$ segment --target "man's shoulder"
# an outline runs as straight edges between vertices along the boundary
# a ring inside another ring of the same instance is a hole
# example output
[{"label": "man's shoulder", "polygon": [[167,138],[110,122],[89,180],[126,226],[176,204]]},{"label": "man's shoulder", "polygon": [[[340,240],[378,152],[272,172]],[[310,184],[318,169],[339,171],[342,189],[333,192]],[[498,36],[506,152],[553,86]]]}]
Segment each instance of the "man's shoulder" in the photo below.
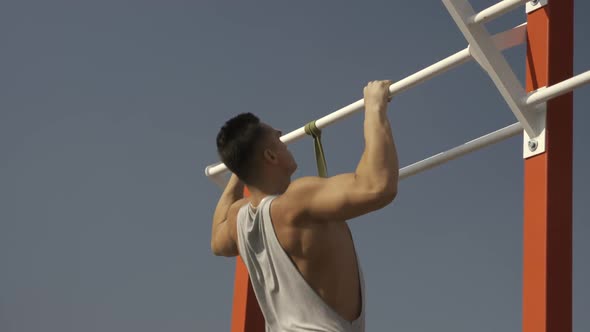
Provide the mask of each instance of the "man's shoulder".
[{"label": "man's shoulder", "polygon": [[281,224],[291,225],[295,225],[299,224],[301,220],[306,220],[310,218],[305,217],[306,203],[313,188],[317,184],[318,178],[321,182],[322,178],[316,177],[302,177],[292,182],[284,193],[275,197],[271,206],[271,217]]},{"label": "man's shoulder", "polygon": [[298,204],[296,198],[286,192],[284,194],[278,195],[274,198],[270,207],[270,214],[274,224],[277,225],[293,225],[296,220],[298,215],[301,209]]},{"label": "man's shoulder", "polygon": [[305,176],[307,177],[302,177],[295,180],[290,184],[286,190],[280,197],[282,200],[291,202],[292,203],[301,203],[304,198],[308,195],[325,179],[320,177],[310,176]]}]

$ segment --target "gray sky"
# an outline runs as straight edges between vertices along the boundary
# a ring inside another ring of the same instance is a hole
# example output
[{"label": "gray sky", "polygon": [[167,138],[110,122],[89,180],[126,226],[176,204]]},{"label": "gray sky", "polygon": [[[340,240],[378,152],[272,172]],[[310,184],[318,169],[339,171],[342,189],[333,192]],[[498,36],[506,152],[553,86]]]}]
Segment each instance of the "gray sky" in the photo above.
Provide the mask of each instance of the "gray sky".
[{"label": "gray sky", "polygon": [[[203,167],[216,161],[215,134],[226,119],[249,110],[285,133],[361,98],[365,82],[377,79],[399,79],[465,47],[466,43],[440,1],[277,1],[256,2],[194,1],[4,1],[0,5],[0,244],[0,330],[4,332],[129,331],[228,331],[231,312],[234,260],[215,257],[210,253],[210,221],[220,190],[203,175]],[[520,136],[401,182],[397,201],[383,210],[350,222],[367,284],[367,329],[371,331],[519,331],[521,327],[523,165]],[[515,122],[512,114],[486,74],[473,62],[394,98],[389,111],[402,166]],[[590,122],[588,86],[575,93],[574,232],[574,331],[590,331],[590,243],[590,212],[589,139],[582,134]],[[323,131],[330,174],[353,171],[363,149],[361,113]],[[590,2],[576,1],[575,72],[590,70],[590,43],[584,37],[590,26],[584,15],[590,11]],[[296,176],[315,174],[311,139],[291,145],[300,166]],[[488,25],[490,32],[498,32],[524,21],[524,8]],[[524,78],[524,46],[505,53],[519,77]],[[493,1],[473,0],[476,10],[491,5]]]}]

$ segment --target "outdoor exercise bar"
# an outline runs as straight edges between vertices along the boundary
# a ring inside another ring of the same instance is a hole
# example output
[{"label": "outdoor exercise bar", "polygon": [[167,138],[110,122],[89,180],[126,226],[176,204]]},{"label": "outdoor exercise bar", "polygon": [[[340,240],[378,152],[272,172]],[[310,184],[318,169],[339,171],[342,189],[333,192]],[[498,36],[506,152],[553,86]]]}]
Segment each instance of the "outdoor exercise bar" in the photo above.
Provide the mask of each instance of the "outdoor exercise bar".
[{"label": "outdoor exercise bar", "polygon": [[524,103],[529,106],[533,106],[547,101],[555,97],[562,95],[571,91],[578,87],[590,82],[590,70],[583,73],[560,82],[551,86],[544,88],[538,90],[530,93],[524,98]]},{"label": "outdoor exercise bar", "polygon": [[487,146],[522,133],[523,128],[521,124],[518,122],[511,125],[473,140],[451,149],[432,156],[416,163],[401,168],[399,172],[399,179],[401,180],[437,166],[446,162],[457,158],[461,156],[480,149]]},{"label": "outdoor exercise bar", "polygon": [[[395,83],[390,86],[390,94],[394,95],[406,90],[435,77],[451,69],[467,62],[473,59],[468,47],[460,51]],[[526,35],[526,23],[514,28],[495,35],[494,40],[499,49],[504,50],[524,43]],[[361,99],[332,113],[317,120],[316,125],[320,130],[335,122],[362,110],[364,107],[364,100]],[[289,144],[306,136],[305,127],[302,127],[282,136],[281,139],[284,143]],[[205,174],[209,177],[214,177],[221,174],[227,170],[227,166],[220,162],[209,166],[205,170]]]}]

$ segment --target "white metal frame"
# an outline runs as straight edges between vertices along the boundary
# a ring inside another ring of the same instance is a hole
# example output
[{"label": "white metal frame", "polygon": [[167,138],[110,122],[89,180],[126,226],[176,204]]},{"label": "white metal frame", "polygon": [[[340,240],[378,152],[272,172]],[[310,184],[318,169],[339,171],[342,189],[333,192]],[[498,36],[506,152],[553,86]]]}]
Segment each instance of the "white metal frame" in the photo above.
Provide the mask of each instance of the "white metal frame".
[{"label": "white metal frame", "polygon": [[546,101],[573,89],[588,82],[590,78],[587,72],[572,78],[548,88],[543,88],[527,95],[523,87],[500,51],[483,25],[486,22],[517,7],[526,2],[527,6],[527,13],[547,5],[547,0],[524,1],[520,0],[504,0],[476,14],[470,4],[468,0],[443,0],[444,4],[471,47],[473,56],[483,69],[487,72],[512,111],[523,127],[523,157],[528,158],[545,152]]},{"label": "white metal frame", "polygon": [[[468,61],[475,59],[490,76],[519,122],[447,151],[401,169],[401,178],[405,178],[465,154],[515,135],[524,129],[524,139],[523,154],[525,158],[544,152],[545,102],[557,96],[567,93],[580,86],[590,82],[590,70],[552,86],[543,88],[527,94],[502,54],[501,51],[524,43],[526,38],[526,23],[493,36],[489,35],[483,24],[507,12],[527,3],[527,10],[537,9],[547,4],[547,0],[538,0],[534,5],[526,0],[504,0],[476,13],[467,0],[443,0],[444,4],[469,43],[468,47],[391,85],[389,94],[394,95],[416,86]],[[316,126],[321,129],[364,109],[364,100],[359,100],[317,120]],[[222,162],[205,167],[205,175],[222,187],[227,183],[227,168]],[[301,127],[281,137],[284,143],[289,144],[306,136],[305,129]]]},{"label": "white metal frame", "polygon": [[[539,135],[544,128],[541,126],[543,122],[540,118],[545,116],[545,113],[535,112],[527,112],[527,107],[520,101],[525,94],[525,90],[517,78],[512,69],[502,54],[494,44],[489,34],[482,23],[475,23],[472,18],[477,16],[470,4],[467,0],[442,0],[444,4],[462,33],[469,43],[475,59],[488,74],[509,106],[513,113],[522,125],[528,136],[540,139],[545,139]],[[498,6],[495,12],[505,12],[506,9]],[[515,1],[502,1],[500,4],[508,2],[517,2]],[[544,152],[537,149],[536,152]],[[490,15],[494,15],[492,11]]]}]

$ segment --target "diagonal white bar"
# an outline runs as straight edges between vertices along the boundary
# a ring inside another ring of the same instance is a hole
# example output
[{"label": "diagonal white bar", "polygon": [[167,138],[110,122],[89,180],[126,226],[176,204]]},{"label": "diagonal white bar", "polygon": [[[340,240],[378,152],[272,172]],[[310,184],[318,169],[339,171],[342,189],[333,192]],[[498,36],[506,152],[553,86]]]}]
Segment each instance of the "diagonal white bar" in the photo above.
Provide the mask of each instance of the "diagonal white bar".
[{"label": "diagonal white bar", "polygon": [[442,0],[450,14],[472,49],[472,54],[476,60],[488,74],[494,83],[515,116],[523,126],[524,129],[530,137],[537,137],[542,130],[537,117],[526,110],[522,103],[522,99],[526,94],[525,90],[518,79],[503,55],[496,45],[492,38],[483,25],[479,24],[468,24],[468,19],[476,14],[468,0]]},{"label": "diagonal white bar", "polygon": [[[468,47],[436,63],[413,74],[395,83],[390,86],[390,93],[394,95],[411,88],[451,69],[467,62],[473,59]],[[526,22],[514,28],[498,34],[493,37],[494,42],[499,49],[504,50],[521,44],[525,42],[526,34]],[[316,121],[316,126],[321,129],[335,122],[362,110],[364,107],[364,100],[361,99]],[[294,142],[306,136],[304,126],[280,137],[282,141],[287,144]],[[205,174],[209,177],[217,175],[227,171],[227,167],[222,163],[217,163],[206,167]],[[224,182],[215,181],[219,184]]]},{"label": "diagonal white bar", "polygon": [[530,0],[504,0],[491,6],[472,16],[468,21],[469,24],[481,24],[492,20],[508,12],[513,10],[529,1]]},{"label": "diagonal white bar", "polygon": [[531,106],[539,104],[547,101],[551,99],[569,92],[580,86],[590,83],[590,70],[583,73],[548,87],[540,89],[536,91],[529,93],[524,99],[524,103]]},{"label": "diagonal white bar", "polygon": [[449,150],[440,153],[400,169],[399,176],[400,180],[404,179],[447,162],[474,151],[478,150],[487,146],[522,133],[523,128],[521,124],[517,122],[511,125],[473,140]]}]

